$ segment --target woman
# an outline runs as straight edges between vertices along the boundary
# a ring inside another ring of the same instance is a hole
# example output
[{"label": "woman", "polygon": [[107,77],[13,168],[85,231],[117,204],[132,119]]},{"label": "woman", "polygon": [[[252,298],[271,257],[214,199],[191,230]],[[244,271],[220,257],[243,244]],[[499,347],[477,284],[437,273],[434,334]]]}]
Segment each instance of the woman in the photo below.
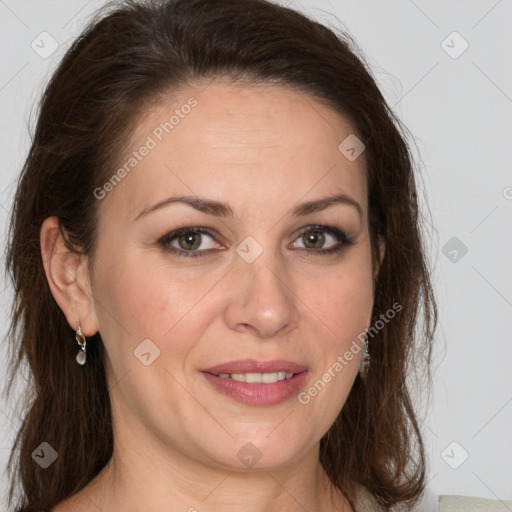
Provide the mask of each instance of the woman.
[{"label": "woman", "polygon": [[[13,209],[7,263],[17,294],[9,337],[16,350],[11,380],[25,359],[33,376],[29,406],[10,458],[12,475],[11,502],[17,510],[86,511],[156,510],[221,511],[303,510],[340,511],[412,509],[423,495],[426,471],[424,448],[406,378],[418,354],[427,370],[437,315],[421,233],[413,163],[403,131],[351,40],[290,9],[261,0],[170,0],[142,2],[126,1],[100,13],[67,52],[44,93],[33,142],[19,182]],[[15,505],[13,496],[18,481],[23,495]],[[417,330],[420,310],[424,316],[424,330]]]}]

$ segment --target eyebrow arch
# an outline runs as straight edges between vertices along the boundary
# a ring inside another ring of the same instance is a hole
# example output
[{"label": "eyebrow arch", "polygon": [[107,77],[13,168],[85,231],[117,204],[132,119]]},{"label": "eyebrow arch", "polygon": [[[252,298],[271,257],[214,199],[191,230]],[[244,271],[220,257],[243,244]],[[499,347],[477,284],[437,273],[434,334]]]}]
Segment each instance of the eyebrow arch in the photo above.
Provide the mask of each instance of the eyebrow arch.
[{"label": "eyebrow arch", "polygon": [[362,218],[363,216],[362,206],[354,199],[352,197],[345,194],[338,194],[321,199],[306,202],[299,205],[292,210],[292,216],[302,216],[321,211],[336,204],[343,204],[355,207]]},{"label": "eyebrow arch", "polygon": [[233,215],[232,209],[226,204],[216,201],[190,196],[180,196],[178,197],[172,197],[165,199],[150,207],[140,212],[136,217],[134,221],[155,211],[168,205],[175,203],[183,203],[188,205],[197,210],[210,215],[222,217],[228,217]]},{"label": "eyebrow arch", "polygon": [[[188,205],[197,210],[210,215],[221,217],[226,217],[233,216],[233,211],[229,205],[218,201],[189,196],[179,196],[165,199],[150,207],[141,211],[135,218],[134,221],[157,210],[174,203],[183,203]],[[343,204],[355,207],[362,218],[363,215],[362,208],[356,200],[344,193],[335,195],[316,200],[311,201],[300,204],[291,211],[291,215],[295,217],[304,216],[313,213],[321,211],[336,204]]]}]

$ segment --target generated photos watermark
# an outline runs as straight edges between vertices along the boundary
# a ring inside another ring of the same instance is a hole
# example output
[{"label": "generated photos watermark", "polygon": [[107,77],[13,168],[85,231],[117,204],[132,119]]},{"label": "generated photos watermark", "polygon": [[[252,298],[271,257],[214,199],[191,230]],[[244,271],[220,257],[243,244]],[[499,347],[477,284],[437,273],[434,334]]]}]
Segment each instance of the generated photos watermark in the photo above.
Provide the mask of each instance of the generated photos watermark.
[{"label": "generated photos watermark", "polygon": [[178,126],[181,122],[198,104],[197,98],[192,97],[179,108],[175,110],[175,114],[171,115],[169,119],[161,123],[148,135],[144,144],[129,157],[107,181],[102,187],[97,187],[93,193],[96,199],[100,200],[105,198],[108,192],[112,191],[145,157],[149,155],[152,150],[156,148],[161,141]]},{"label": "generated photos watermark", "polygon": [[381,314],[379,319],[367,330],[360,332],[352,342],[350,348],[337,358],[322,375],[319,379],[318,379],[306,390],[298,394],[298,400],[301,404],[306,405],[311,402],[311,398],[317,396],[327,385],[333,379],[345,368],[354,357],[361,352],[365,336],[367,335],[372,337],[385,327],[385,325],[396,316],[396,314],[402,310],[402,305],[396,302],[385,313]]}]

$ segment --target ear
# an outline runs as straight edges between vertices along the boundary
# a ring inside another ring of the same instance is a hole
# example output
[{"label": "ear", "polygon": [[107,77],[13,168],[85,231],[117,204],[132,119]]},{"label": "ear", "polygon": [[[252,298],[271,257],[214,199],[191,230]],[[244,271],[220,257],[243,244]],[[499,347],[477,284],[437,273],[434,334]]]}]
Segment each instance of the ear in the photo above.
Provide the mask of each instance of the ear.
[{"label": "ear", "polygon": [[61,231],[58,217],[54,216],[44,220],[40,232],[40,241],[43,264],[50,289],[55,300],[63,312],[70,326],[76,331],[79,321],[84,336],[91,336],[98,332],[98,326],[91,286],[91,282],[87,266],[87,257],[74,253],[67,248]]},{"label": "ear", "polygon": [[380,236],[378,238],[378,245],[379,253],[378,260],[374,266],[374,281],[376,281],[385,253],[386,248],[384,239]]}]

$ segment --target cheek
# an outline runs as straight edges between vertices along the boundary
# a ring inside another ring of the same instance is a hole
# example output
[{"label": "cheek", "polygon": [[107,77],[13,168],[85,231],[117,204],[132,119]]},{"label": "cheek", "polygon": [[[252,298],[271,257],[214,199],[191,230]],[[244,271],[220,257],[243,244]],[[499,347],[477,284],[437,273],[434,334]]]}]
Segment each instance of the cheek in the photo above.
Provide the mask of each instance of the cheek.
[{"label": "cheek", "polygon": [[326,279],[319,280],[314,292],[306,303],[313,313],[310,317],[313,330],[317,333],[315,344],[311,348],[315,362],[309,384],[299,397],[299,402],[315,411],[314,416],[321,419],[321,428],[327,430],[335,420],[347,399],[359,369],[364,331],[370,324],[373,305],[373,288],[371,268],[363,254],[356,264],[341,266]]},{"label": "cheek", "polygon": [[344,339],[354,337],[365,328],[369,326],[373,304],[373,292],[371,280],[361,276],[361,279],[354,279],[348,282],[346,281],[340,283],[335,287],[330,290],[330,300],[327,301],[325,306],[329,316],[329,321],[333,323],[333,330],[338,333]]},{"label": "cheek", "polygon": [[[361,256],[359,261],[354,257],[355,264],[340,265],[337,269],[332,268],[329,273],[316,280],[313,287],[309,279],[304,279],[304,302],[311,310],[313,314],[327,326],[331,333],[337,335],[337,339],[344,340],[356,336],[365,328],[369,326],[373,305],[373,283],[370,263],[365,263],[365,257]],[[309,289],[309,293],[305,292]]]},{"label": "cheek", "polygon": [[178,326],[183,319],[198,307],[215,282],[214,276],[197,271],[193,272],[168,266],[160,261],[156,264],[146,255],[128,254],[124,258],[106,262],[98,274],[98,295],[101,302],[111,314],[111,318],[105,318],[107,324],[119,322],[133,337],[148,336],[163,337]]}]

